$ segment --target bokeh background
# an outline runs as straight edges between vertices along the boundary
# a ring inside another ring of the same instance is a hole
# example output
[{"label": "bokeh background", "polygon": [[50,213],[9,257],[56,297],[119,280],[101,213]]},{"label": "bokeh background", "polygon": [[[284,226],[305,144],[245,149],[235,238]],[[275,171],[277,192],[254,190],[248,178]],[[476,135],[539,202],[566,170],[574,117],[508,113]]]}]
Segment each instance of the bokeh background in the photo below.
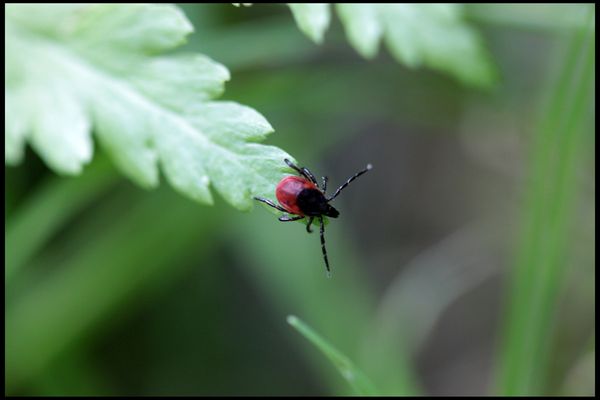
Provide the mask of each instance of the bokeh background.
[{"label": "bokeh background", "polygon": [[[182,50],[198,50],[227,66],[233,75],[222,98],[249,105],[265,115],[276,131],[266,142],[283,148],[319,176],[328,175],[333,188],[370,161],[375,169],[351,185],[336,202],[342,217],[328,224],[326,234],[333,277],[326,278],[317,232],[309,236],[300,223],[281,224],[261,207],[243,214],[218,199],[213,207],[194,204],[164,184],[158,190],[144,191],[119,174],[100,150],[80,178],[57,177],[28,149],[23,165],[5,169],[5,260],[36,252],[5,284],[5,393],[32,395],[236,395],[292,395],[351,394],[351,389],[328,359],[285,322],[288,315],[298,316],[356,364],[383,393],[448,395],[515,394],[595,394],[595,208],[594,95],[577,104],[577,124],[545,136],[543,121],[558,123],[567,106],[549,111],[562,92],[554,89],[586,6],[520,6],[466,5],[466,20],[480,31],[499,72],[498,85],[489,89],[467,88],[449,76],[426,69],[410,70],[394,61],[384,48],[373,61],[365,61],[349,46],[337,16],[319,47],[302,35],[285,6],[271,5],[236,8],[228,4],[181,5],[196,31]],[[511,381],[511,371],[529,372],[524,388]]]}]

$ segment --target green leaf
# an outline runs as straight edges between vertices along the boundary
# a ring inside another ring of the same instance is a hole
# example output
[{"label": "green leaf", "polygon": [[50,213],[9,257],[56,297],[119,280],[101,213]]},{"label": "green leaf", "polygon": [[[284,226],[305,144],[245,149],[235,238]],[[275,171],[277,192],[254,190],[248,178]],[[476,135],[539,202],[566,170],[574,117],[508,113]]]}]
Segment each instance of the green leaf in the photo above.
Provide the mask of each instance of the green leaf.
[{"label": "green leaf", "polygon": [[383,32],[383,27],[379,20],[378,9],[371,4],[337,4],[336,9],[339,17],[344,25],[348,39],[353,47],[365,58],[372,58],[377,54],[379,42]]},{"label": "green leaf", "polygon": [[462,21],[460,7],[455,4],[395,4],[378,6],[379,18],[384,27],[386,44],[395,59],[411,67],[425,66],[447,72],[465,83],[481,86],[491,84],[495,78],[495,72],[476,32]]},{"label": "green leaf", "polygon": [[296,22],[300,30],[308,36],[313,41],[318,44],[322,43],[324,33],[328,27],[331,19],[329,4],[325,3],[304,3],[296,4],[288,3]]},{"label": "green leaf", "polygon": [[210,184],[232,205],[243,210],[251,209],[254,196],[272,197],[275,184],[287,168],[282,160],[290,155],[278,148],[259,144],[273,129],[266,119],[253,109],[236,103],[211,100],[221,94],[230,74],[225,67],[201,54],[162,55],[183,43],[194,28],[177,7],[165,5],[119,4],[84,5],[13,5],[6,5],[5,78],[5,162],[12,165],[21,162],[25,142],[29,143],[51,169],[61,174],[77,175],[92,158],[94,144],[91,133],[123,173],[143,187],[156,187],[159,182],[159,164],[167,181],[179,192],[202,203],[213,203]]},{"label": "green leaf", "polygon": [[[376,56],[380,40],[383,37],[393,57],[404,65],[414,68],[423,66],[449,73],[464,83],[479,86],[489,86],[496,78],[496,72],[485,50],[477,33],[462,21],[460,5],[453,4],[336,4],[336,11],[342,22],[351,45],[365,58],[372,58]],[[314,5],[290,5],[299,28],[319,44],[329,21],[329,12],[326,4]],[[314,21],[328,21],[319,24]]]},{"label": "green leaf", "polygon": [[371,381],[344,355],[335,348],[301,320],[295,316],[291,315],[287,317],[287,322],[318,348],[334,365],[353,390],[356,395],[376,395],[377,391]]}]

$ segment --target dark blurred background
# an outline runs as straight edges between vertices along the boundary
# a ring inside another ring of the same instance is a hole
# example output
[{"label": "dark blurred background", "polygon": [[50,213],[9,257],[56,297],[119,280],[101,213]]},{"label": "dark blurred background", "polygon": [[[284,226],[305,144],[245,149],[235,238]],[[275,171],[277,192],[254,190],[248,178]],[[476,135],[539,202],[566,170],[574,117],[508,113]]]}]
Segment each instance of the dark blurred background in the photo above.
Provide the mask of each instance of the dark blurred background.
[{"label": "dark blurred background", "polygon": [[[307,395],[351,393],[329,361],[285,322],[287,314],[299,316],[357,364],[386,391],[440,395],[494,394],[511,271],[519,244],[533,149],[532,137],[552,74],[560,61],[560,50],[572,30],[551,19],[575,8],[553,13],[521,12],[513,5],[514,18],[497,18],[483,6],[466,6],[467,21],[480,31],[499,71],[499,84],[488,90],[466,87],[446,75],[425,69],[410,70],[393,60],[384,47],[373,61],[364,60],[349,46],[337,16],[320,46],[313,44],[297,29],[287,8],[271,4],[236,9],[230,5],[181,5],[196,30],[183,50],[200,51],[228,67],[233,75],[222,98],[246,104],[261,112],[277,131],[266,142],[283,148],[319,176],[328,175],[333,188],[369,162],[375,167],[335,201],[342,215],[327,226],[327,243],[334,276],[326,278],[317,234],[308,235],[301,224],[281,224],[261,207],[242,214],[217,197],[215,207],[198,205],[177,194],[164,182],[158,190],[144,191],[121,176],[100,151],[80,178],[57,178],[29,149],[21,167],[5,169],[5,216],[32,206],[31,198],[46,193],[49,213],[69,207],[69,191],[87,178],[101,182],[88,203],[56,233],[5,291],[8,332],[19,343],[4,343],[15,356],[5,363],[8,393],[34,395],[81,394],[172,395]],[[565,264],[552,327],[545,339],[551,342],[543,394],[594,394],[595,307],[595,184],[593,135],[587,134],[578,163]]]}]

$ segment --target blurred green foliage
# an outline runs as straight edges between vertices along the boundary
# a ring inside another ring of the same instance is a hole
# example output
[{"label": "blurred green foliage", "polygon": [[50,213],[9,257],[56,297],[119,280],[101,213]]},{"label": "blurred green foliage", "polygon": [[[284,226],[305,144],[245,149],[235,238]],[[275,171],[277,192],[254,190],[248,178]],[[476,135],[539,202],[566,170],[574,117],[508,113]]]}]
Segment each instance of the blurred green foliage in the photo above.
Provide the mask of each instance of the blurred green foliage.
[{"label": "blurred green foliage", "polygon": [[352,389],[327,358],[301,340],[285,321],[288,314],[296,315],[335,348],[335,354],[361,371],[381,394],[595,394],[593,355],[595,351],[594,302],[594,134],[594,19],[595,6],[565,5],[482,5],[464,6],[467,21],[481,31],[502,77],[494,91],[476,92],[432,71],[408,70],[383,53],[367,62],[348,47],[343,28],[335,17],[320,47],[296,29],[286,7],[274,5],[243,7],[186,4],[181,6],[196,30],[182,51],[198,51],[224,64],[232,73],[224,98],[259,109],[277,131],[268,142],[288,150],[316,173],[328,172],[332,186],[369,161],[376,168],[338,201],[342,217],[326,227],[333,278],[326,279],[317,237],[296,224],[281,224],[260,206],[250,213],[238,213],[218,197],[213,208],[196,204],[163,185],[155,191],[144,191],[122,178],[101,148],[79,177],[56,177],[29,149],[21,166],[5,168],[5,393],[33,395],[283,395],[352,394]]},{"label": "blurred green foliage", "polygon": [[565,250],[567,246],[572,205],[577,186],[576,174],[581,152],[580,147],[585,143],[591,127],[588,116],[593,112],[594,90],[595,37],[593,29],[594,14],[589,10],[584,27],[575,33],[558,79],[552,82],[548,104],[541,117],[533,143],[529,190],[527,203],[523,211],[523,232],[511,285],[506,327],[506,343],[501,353],[504,362],[500,383],[503,393],[509,395],[534,395],[542,392],[548,368],[550,345],[546,334],[554,321],[556,303],[565,271]]}]

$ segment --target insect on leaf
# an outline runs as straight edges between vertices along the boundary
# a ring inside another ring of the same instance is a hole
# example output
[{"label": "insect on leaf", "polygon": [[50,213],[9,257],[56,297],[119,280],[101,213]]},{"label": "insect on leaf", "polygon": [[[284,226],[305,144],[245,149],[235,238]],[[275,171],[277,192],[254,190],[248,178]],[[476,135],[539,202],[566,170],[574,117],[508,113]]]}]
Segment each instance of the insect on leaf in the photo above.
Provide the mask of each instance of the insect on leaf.
[{"label": "insect on leaf", "polygon": [[93,156],[95,143],[106,151],[120,170],[141,186],[151,188],[159,184],[159,166],[167,181],[178,191],[202,203],[212,204],[211,184],[233,207],[244,210],[252,207],[254,195],[272,197],[275,185],[285,168],[282,159],[291,157],[279,148],[259,144],[273,129],[267,120],[252,108],[233,102],[212,100],[223,92],[225,83],[230,77],[228,70],[222,65],[201,54],[163,55],[183,43],[194,28],[177,7],[169,5],[119,4],[83,5],[33,5],[11,4],[6,6],[5,77],[5,162],[13,166],[22,160],[25,143],[29,144],[51,169],[60,174],[77,175]]}]

